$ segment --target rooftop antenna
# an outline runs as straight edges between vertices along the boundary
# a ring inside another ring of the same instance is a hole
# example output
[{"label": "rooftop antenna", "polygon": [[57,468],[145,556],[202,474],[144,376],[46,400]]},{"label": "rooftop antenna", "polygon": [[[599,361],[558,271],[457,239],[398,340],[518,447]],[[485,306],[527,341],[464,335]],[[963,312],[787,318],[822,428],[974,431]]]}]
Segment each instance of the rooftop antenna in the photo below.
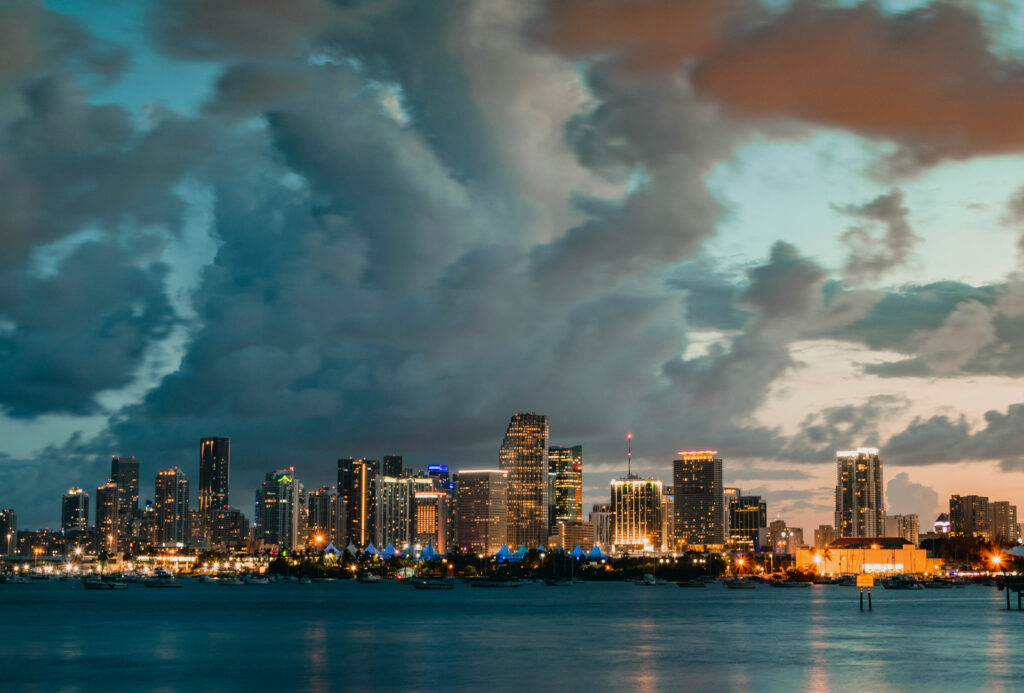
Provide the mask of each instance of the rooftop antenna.
[{"label": "rooftop antenna", "polygon": [[633,437],[633,433],[627,433],[627,478],[632,478],[631,467],[631,442]]}]

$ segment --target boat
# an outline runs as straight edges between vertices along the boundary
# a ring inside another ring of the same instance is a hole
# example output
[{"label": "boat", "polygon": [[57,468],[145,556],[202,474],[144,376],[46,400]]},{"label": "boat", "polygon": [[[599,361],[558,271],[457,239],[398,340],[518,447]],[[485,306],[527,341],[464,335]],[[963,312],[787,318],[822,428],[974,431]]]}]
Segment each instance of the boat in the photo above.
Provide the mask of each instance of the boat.
[{"label": "boat", "polygon": [[249,573],[244,576],[243,581],[245,585],[266,585],[270,584],[269,579],[265,576],[253,573]]},{"label": "boat", "polygon": [[127,583],[119,579],[107,579],[97,576],[93,576],[84,579],[82,582],[85,589],[90,590],[112,590],[127,589]]},{"label": "boat", "polygon": [[450,590],[454,588],[455,580],[450,578],[430,578],[420,582],[414,583],[414,588],[420,590]]},{"label": "boat", "polygon": [[508,588],[521,587],[523,582],[516,578],[489,577],[487,578],[480,578],[473,581],[470,585],[475,588]]},{"label": "boat", "polygon": [[848,575],[841,578],[838,583],[841,586],[857,586],[856,576]]},{"label": "boat", "polygon": [[237,576],[230,575],[219,578],[218,584],[225,586],[241,586],[247,584]]},{"label": "boat", "polygon": [[31,571],[33,572],[29,572],[28,577],[32,580],[49,580],[51,575],[35,571]]},{"label": "boat", "polygon": [[756,589],[756,584],[752,581],[738,578],[731,580],[725,582],[726,587],[730,589]]},{"label": "boat", "polygon": [[312,584],[312,579],[308,576],[303,576],[298,579],[298,583],[301,584],[307,585],[308,584]]},{"label": "boat", "polygon": [[557,586],[561,587],[566,586],[571,586],[575,583],[573,579],[548,578],[543,581],[549,586]]},{"label": "boat", "polygon": [[919,590],[923,589],[922,584],[913,577],[906,575],[896,575],[882,582],[883,588],[889,590]]},{"label": "boat", "polygon": [[357,581],[361,583],[378,583],[382,581],[382,579],[380,575],[375,574],[367,572],[365,572],[357,578]]},{"label": "boat", "polygon": [[809,588],[811,583],[807,582],[783,580],[775,580],[770,583],[772,587],[781,588]]},{"label": "boat", "polygon": [[659,583],[652,574],[647,574],[642,575],[644,576],[635,582],[634,584],[638,586],[657,586]]},{"label": "boat", "polygon": [[198,577],[198,583],[211,583],[215,582],[215,578],[209,575],[203,574]]},{"label": "boat", "polygon": [[703,581],[698,579],[691,579],[677,582],[676,585],[681,588],[705,588],[707,584]]},{"label": "boat", "polygon": [[154,576],[143,583],[145,588],[180,588],[184,585],[171,574],[158,569]]},{"label": "boat", "polygon": [[951,589],[955,586],[953,584],[947,581],[939,580],[934,580],[923,583],[924,588],[929,589]]},{"label": "boat", "polygon": [[4,582],[7,584],[30,584],[31,581],[27,578],[21,575],[14,574],[7,577],[7,578]]}]

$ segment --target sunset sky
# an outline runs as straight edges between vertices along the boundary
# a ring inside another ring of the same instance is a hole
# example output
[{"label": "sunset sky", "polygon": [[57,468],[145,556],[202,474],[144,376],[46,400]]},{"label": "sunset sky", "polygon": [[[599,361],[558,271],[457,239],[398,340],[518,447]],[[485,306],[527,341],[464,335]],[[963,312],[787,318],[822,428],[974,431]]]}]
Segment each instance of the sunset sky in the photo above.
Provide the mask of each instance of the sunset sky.
[{"label": "sunset sky", "polygon": [[791,2],[748,0],[309,0],[11,1],[0,5],[0,503],[16,510],[21,528],[58,525],[61,494],[74,484],[91,492],[106,480],[112,453],[142,461],[142,496],[150,499],[156,470],[178,464],[196,482],[200,436],[232,436],[232,504],[252,516],[252,491],[267,471],[291,465],[308,488],[335,482],[337,457],[403,454],[409,466],[494,467],[509,415],[530,410],[550,415],[552,444],[584,445],[584,502],[607,502],[609,480],[625,472],[625,433],[633,432],[634,470],[669,481],[675,450],[711,447],[724,458],[726,483],[766,497],[769,515],[806,531],[832,521],[836,449],[880,447],[889,512],[919,512],[923,531],[956,492],[1024,503],[1024,4],[1013,2]]}]

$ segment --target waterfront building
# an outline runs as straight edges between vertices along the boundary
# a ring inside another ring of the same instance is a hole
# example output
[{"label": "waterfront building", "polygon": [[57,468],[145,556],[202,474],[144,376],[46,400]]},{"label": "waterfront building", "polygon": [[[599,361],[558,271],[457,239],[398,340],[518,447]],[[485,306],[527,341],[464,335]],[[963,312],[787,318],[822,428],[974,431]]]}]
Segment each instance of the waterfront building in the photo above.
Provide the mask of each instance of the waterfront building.
[{"label": "waterfront building", "polygon": [[553,523],[562,522],[582,522],[582,480],[583,470],[582,445],[549,447],[548,454],[550,471],[553,475],[554,496],[553,501],[554,510]]},{"label": "waterfront building", "polygon": [[412,515],[413,479],[379,475],[374,482],[375,498],[375,543],[380,550],[390,544],[396,547],[401,547],[409,543],[411,538],[410,529]]},{"label": "waterfront building", "polygon": [[78,487],[73,487],[63,496],[62,505],[62,529],[65,533],[75,531],[85,531],[89,525],[89,495]]},{"label": "waterfront building", "polygon": [[275,546],[284,551],[293,552],[299,547],[298,531],[299,527],[299,483],[294,476],[294,467],[266,474],[265,480],[256,492],[255,515],[255,529],[257,542],[265,546]]},{"label": "waterfront building", "polygon": [[549,514],[548,499],[548,474],[549,470],[548,451],[549,427],[547,416],[530,413],[518,413],[512,416],[499,451],[499,468],[507,473],[507,507],[508,519],[507,538],[509,543],[517,546],[523,544],[533,547],[540,545],[547,539]]},{"label": "waterfront building", "polygon": [[230,437],[202,437],[200,444],[198,506],[201,525],[201,534],[209,538],[212,532],[210,528],[215,512],[220,509],[230,508]]},{"label": "waterfront building", "polygon": [[579,546],[585,551],[589,551],[595,546],[595,533],[593,524],[587,520],[579,522],[558,522],[548,540],[547,545],[550,551],[560,546],[567,551],[572,551],[574,547]]},{"label": "waterfront building", "polygon": [[742,493],[740,489],[736,487],[723,487],[723,535],[727,543],[730,538],[730,523],[731,513],[730,511],[732,502],[740,497]]},{"label": "waterfront building", "polygon": [[840,537],[876,537],[883,533],[885,515],[882,476],[882,462],[877,448],[859,448],[852,451],[840,451],[836,452],[837,468],[837,483],[835,497],[835,525]]},{"label": "waterfront building", "polygon": [[507,529],[508,513],[507,504],[508,472],[504,470],[461,470],[456,474],[457,539],[462,551],[494,554],[507,542]]},{"label": "waterfront building", "polygon": [[213,511],[211,540],[213,545],[226,550],[240,549],[246,545],[249,539],[250,527],[247,519],[239,509],[231,508],[218,508]]},{"label": "waterfront building", "polygon": [[399,478],[406,476],[404,466],[403,456],[399,455],[384,455],[381,461],[381,474],[388,477]]},{"label": "waterfront building", "polygon": [[920,529],[919,518],[917,514],[898,514],[885,517],[885,525],[884,536],[889,537],[902,537],[905,541],[917,545],[919,541]]},{"label": "waterfront building", "polygon": [[118,527],[118,486],[111,479],[105,484],[97,488],[96,495],[95,521],[98,537],[98,544],[97,549],[111,553],[116,551]]},{"label": "waterfront building", "polygon": [[589,520],[593,526],[594,534],[594,543],[603,547],[611,547],[613,542],[614,534],[614,523],[610,505],[606,504],[592,504],[592,510],[589,515]]},{"label": "waterfront building", "polygon": [[630,475],[625,478],[611,480],[611,509],[614,524],[612,546],[614,552],[660,551],[662,546],[662,509],[663,485],[661,481],[656,479],[641,479],[635,475]]},{"label": "waterfront building", "polygon": [[376,509],[375,480],[379,473],[379,464],[377,460],[353,457],[338,460],[338,490],[339,502],[344,505],[343,521],[339,544],[353,543],[360,548],[364,548],[375,539],[375,523]]},{"label": "waterfront building", "polygon": [[189,515],[189,485],[185,475],[178,467],[170,469],[160,470],[156,476],[154,501],[155,523],[155,542],[164,545],[185,544],[189,538],[187,530]]},{"label": "waterfront building", "polygon": [[950,536],[977,538],[986,540],[990,539],[989,516],[989,502],[987,497],[972,495],[965,495],[953,494],[950,499]]},{"label": "waterfront building", "polygon": [[2,509],[0,512],[0,539],[3,555],[13,555],[16,549],[18,532],[17,527],[17,517],[15,512],[11,509]]},{"label": "waterfront building", "polygon": [[838,535],[835,529],[832,525],[819,525],[818,529],[815,530],[814,535],[814,547],[817,549],[822,549],[837,539]]},{"label": "waterfront building", "polygon": [[759,550],[767,545],[767,520],[766,503],[761,496],[739,496],[730,503],[730,532],[729,543],[747,550]]},{"label": "waterfront building", "polygon": [[412,526],[411,531],[411,542],[423,546],[430,545],[441,554],[447,552],[452,534],[451,529],[451,498],[445,490],[437,489],[414,489]]},{"label": "waterfront building", "polygon": [[679,458],[673,461],[673,476],[676,548],[688,546],[719,546],[725,543],[723,514],[724,500],[722,478],[722,459],[718,458],[716,450],[692,450],[678,452]]},{"label": "waterfront building", "polygon": [[1013,543],[1017,542],[1019,535],[1017,524],[1017,509],[1015,505],[1011,505],[1008,501],[996,501],[989,504],[988,524],[990,529],[992,540],[1001,543]]},{"label": "waterfront building", "polygon": [[307,493],[307,543],[320,550],[335,540],[333,523],[335,498],[330,488],[323,485],[320,489]]},{"label": "waterfront building", "polygon": [[928,557],[926,549],[921,549],[899,537],[851,537],[838,539],[827,546],[825,550],[800,548],[796,552],[796,569],[804,571],[813,571],[823,575],[855,574],[865,572],[885,575],[909,573],[918,574],[932,574],[941,569],[942,561]]}]

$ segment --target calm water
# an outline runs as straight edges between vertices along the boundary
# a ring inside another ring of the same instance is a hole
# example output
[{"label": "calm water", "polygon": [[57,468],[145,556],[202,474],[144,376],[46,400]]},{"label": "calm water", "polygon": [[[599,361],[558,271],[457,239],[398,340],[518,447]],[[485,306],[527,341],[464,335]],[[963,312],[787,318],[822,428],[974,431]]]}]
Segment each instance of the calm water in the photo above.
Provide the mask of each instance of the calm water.
[{"label": "calm water", "polygon": [[187,582],[181,590],[154,590],[135,585],[118,592],[84,591],[79,584],[58,582],[0,586],[0,691],[164,691],[511,690],[532,693],[549,690],[712,690],[911,691],[1024,690],[1024,661],[1021,656],[1024,612],[1006,612],[1003,593],[988,587],[910,592],[875,590],[874,612],[858,612],[856,588],[817,585],[805,590],[728,590],[718,584],[702,589],[590,583],[566,589],[531,584],[517,589],[482,590],[460,585],[451,591],[420,591],[398,584],[368,585],[348,582],[232,587]]}]

